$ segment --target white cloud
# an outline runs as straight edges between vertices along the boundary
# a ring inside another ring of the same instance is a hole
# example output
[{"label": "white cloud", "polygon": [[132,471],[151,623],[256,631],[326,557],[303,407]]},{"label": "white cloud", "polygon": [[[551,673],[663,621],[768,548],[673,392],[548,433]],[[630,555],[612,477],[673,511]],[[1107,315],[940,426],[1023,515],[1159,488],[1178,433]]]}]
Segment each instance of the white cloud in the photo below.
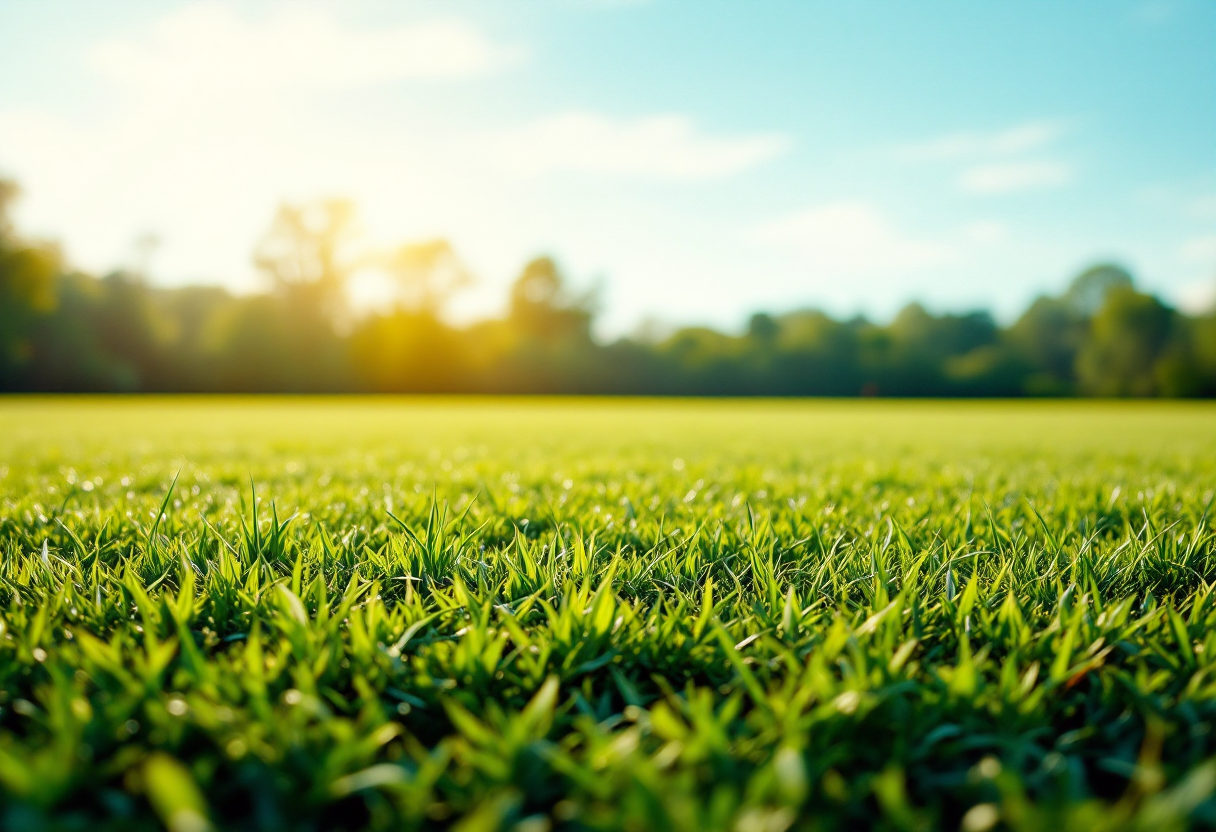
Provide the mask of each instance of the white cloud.
[{"label": "white cloud", "polygon": [[779,133],[716,138],[700,132],[690,119],[677,115],[658,115],[631,120],[615,119],[593,112],[578,111],[559,114],[493,137],[486,152],[493,164],[518,175],[533,176],[562,170],[606,174],[634,174],[676,179],[699,179],[728,175],[755,166],[783,152],[791,142]]},{"label": "white cloud", "polygon": [[187,96],[234,95],[238,97],[295,90],[310,91],[320,88],[346,88],[400,79],[457,77],[487,72],[519,56],[518,51],[494,44],[478,31],[458,20],[436,20],[373,30],[349,29],[317,9],[298,5],[280,7],[259,21],[238,15],[226,4],[201,2],[161,18],[139,32],[102,42],[89,51],[89,60],[97,72],[131,90],[146,94]]},{"label": "white cloud", "polygon": [[1001,131],[983,132],[963,132],[946,135],[923,143],[904,146],[900,150],[900,155],[907,159],[915,161],[942,161],[971,160],[1014,155],[1041,149],[1053,144],[1065,131],[1065,125],[1061,121],[1039,120],[1024,123]]},{"label": "white cloud", "polygon": [[899,155],[908,161],[960,163],[968,166],[957,175],[956,184],[961,191],[976,194],[1004,194],[1062,186],[1073,179],[1073,168],[1062,161],[1034,157],[1053,146],[1066,131],[1066,124],[1058,120],[1029,121],[1001,131],[953,133],[927,142],[905,146],[899,149]]},{"label": "white cloud", "polygon": [[391,204],[388,215],[401,224],[409,194],[429,193],[426,211],[464,191],[452,148],[416,126],[430,115],[414,99],[394,89],[372,89],[390,127],[379,132],[360,129],[333,115],[332,99],[316,93],[373,86],[404,79],[428,82],[492,71],[519,53],[494,43],[466,22],[451,20],[382,25],[374,29],[341,21],[310,5],[282,5],[257,18],[235,5],[195,4],[109,38],[82,53],[87,69],[98,80],[105,107],[62,114],[45,108],[0,109],[0,170],[21,179],[28,196],[18,209],[30,230],[67,236],[70,256],[82,267],[101,271],[123,261],[131,240],[150,230],[165,238],[154,268],[173,281],[221,277],[232,285],[250,284],[249,251],[278,201],[334,194]]},{"label": "white cloud", "polygon": [[1216,235],[1206,235],[1191,239],[1182,245],[1181,252],[1182,259],[1185,263],[1200,265],[1210,265],[1216,268]]},{"label": "white cloud", "polygon": [[1058,187],[1071,181],[1073,172],[1070,166],[1061,162],[1045,161],[1018,161],[978,165],[964,171],[959,178],[958,185],[965,192],[979,194],[1002,194]]},{"label": "white cloud", "polygon": [[915,237],[894,226],[881,211],[863,202],[842,202],[805,210],[767,223],[750,232],[749,238],[756,243],[791,250],[810,267],[819,271],[841,276],[878,271],[902,271],[942,265],[953,261],[958,257],[957,247],[949,243]]}]

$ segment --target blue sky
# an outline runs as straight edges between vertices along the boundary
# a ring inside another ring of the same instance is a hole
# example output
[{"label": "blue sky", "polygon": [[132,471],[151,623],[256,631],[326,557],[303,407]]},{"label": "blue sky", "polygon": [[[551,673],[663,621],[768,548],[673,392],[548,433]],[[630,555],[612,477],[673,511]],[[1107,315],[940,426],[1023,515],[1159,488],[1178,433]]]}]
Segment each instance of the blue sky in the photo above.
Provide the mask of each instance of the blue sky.
[{"label": "blue sky", "polygon": [[[523,261],[537,253],[553,253],[579,285],[602,284],[605,333],[626,332],[643,319],[739,326],[751,310],[814,306],[884,318],[913,298],[940,310],[988,306],[1007,319],[1039,292],[1059,290],[1078,269],[1101,259],[1125,263],[1144,285],[1187,307],[1203,305],[1216,293],[1216,5],[1207,1],[911,3],[645,2],[416,3],[66,2],[0,4],[0,172],[19,180],[27,193],[17,215],[25,228],[60,240],[74,262],[96,271],[131,262],[140,236],[158,236],[150,271],[160,283],[219,282],[242,290],[257,286],[249,253],[279,202],[342,194],[360,204],[366,245],[445,235],[480,279],[452,313],[462,317],[495,311]],[[365,303],[378,293],[371,276],[356,289]]]}]

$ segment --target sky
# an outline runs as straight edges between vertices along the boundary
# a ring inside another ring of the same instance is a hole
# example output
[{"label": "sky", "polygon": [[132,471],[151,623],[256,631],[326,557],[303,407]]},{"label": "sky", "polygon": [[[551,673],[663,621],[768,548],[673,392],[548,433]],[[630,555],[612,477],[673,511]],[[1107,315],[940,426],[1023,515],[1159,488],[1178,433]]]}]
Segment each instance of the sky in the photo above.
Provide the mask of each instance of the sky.
[{"label": "sky", "polygon": [[[356,201],[367,247],[440,237],[450,240],[478,281],[451,311],[457,319],[497,313],[521,265],[537,254],[553,255],[576,286],[600,288],[603,334],[692,322],[738,329],[752,311],[814,307],[884,319],[913,299],[941,312],[985,307],[1009,321],[1038,293],[1060,291],[1078,270],[1110,260],[1129,267],[1141,285],[1190,310],[1216,299],[1216,3],[1200,0],[965,2],[774,2],[579,0],[478,3],[356,0],[340,3],[138,0],[0,1],[0,173],[23,186],[16,219],[25,231],[60,241],[73,264],[96,272],[140,266],[159,284],[218,283],[246,292],[261,286],[250,256],[279,204],[339,196]],[[378,286],[371,279],[355,288],[361,303],[374,303]]]}]

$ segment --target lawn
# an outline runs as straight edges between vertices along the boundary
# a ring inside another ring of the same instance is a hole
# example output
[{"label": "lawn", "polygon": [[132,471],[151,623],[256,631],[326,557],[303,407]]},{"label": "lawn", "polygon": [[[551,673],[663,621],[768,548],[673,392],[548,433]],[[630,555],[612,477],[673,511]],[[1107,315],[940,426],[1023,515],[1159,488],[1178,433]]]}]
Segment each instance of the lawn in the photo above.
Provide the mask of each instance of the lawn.
[{"label": "lawn", "polygon": [[301,829],[623,830],[954,829],[1175,829],[1216,827],[1216,562],[1209,513],[1216,487],[1216,406],[1196,404],[229,398],[0,399],[0,825],[7,829]]}]

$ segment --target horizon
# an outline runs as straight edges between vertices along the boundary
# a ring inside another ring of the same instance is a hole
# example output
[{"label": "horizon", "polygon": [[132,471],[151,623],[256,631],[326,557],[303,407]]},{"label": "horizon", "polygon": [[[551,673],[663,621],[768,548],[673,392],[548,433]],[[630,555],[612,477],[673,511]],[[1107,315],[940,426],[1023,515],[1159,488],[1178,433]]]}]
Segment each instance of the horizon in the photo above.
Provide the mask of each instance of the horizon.
[{"label": "horizon", "polygon": [[974,10],[949,3],[865,13],[842,5],[722,7],[708,17],[675,3],[544,3],[525,7],[401,5],[370,1],[344,5],[204,2],[22,5],[0,8],[0,173],[24,187],[15,215],[23,230],[61,241],[71,263],[97,274],[143,262],[155,285],[218,284],[239,292],[257,287],[251,253],[281,202],[340,196],[359,203],[369,245],[448,238],[479,281],[453,308],[458,321],[498,314],[510,283],[532,255],[551,254],[579,287],[605,286],[601,335],[616,338],[647,321],[738,330],[751,312],[819,308],[835,316],[886,320],[912,300],[940,313],[984,309],[1006,322],[1042,293],[1057,294],[1080,271],[1100,261],[1125,265],[1143,288],[1190,312],[1216,297],[1216,53],[1216,7],[1193,2],[1087,3],[1032,11],[1008,3]]}]

